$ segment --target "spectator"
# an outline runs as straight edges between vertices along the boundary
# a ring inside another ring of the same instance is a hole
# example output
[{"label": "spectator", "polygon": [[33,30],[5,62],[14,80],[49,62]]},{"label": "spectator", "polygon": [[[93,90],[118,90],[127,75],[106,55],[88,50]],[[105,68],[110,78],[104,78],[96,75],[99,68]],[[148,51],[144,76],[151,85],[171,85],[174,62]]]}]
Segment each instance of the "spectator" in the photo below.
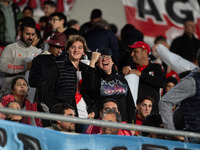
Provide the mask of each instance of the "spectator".
[{"label": "spectator", "polygon": [[110,27],[108,23],[104,20],[102,20],[95,22],[94,27],[94,28],[89,31],[85,34],[83,35],[85,38],[89,49],[93,52],[100,48],[109,48],[111,49],[113,54],[113,58],[116,60],[115,65],[119,66],[120,60],[120,56],[118,43],[117,39],[114,34],[114,33],[108,30]]},{"label": "spectator", "polygon": [[[200,94],[199,79],[200,71],[199,67],[194,68],[189,75],[182,79],[181,79],[179,83],[167,93],[163,96],[161,101],[159,103],[159,108],[163,123],[164,123],[164,127],[168,129],[175,130],[174,124],[173,122],[172,109],[174,105],[179,104],[182,112],[185,124],[185,126],[183,130],[188,131],[199,133],[200,133],[200,125],[199,121],[200,119],[200,115],[199,117],[200,112],[199,105],[200,107],[199,100],[199,92]],[[200,139],[194,138],[189,138],[189,142],[194,143],[200,143]],[[199,66],[200,64],[200,53],[198,53],[197,58]],[[184,141],[184,137],[182,137],[176,136],[177,139],[182,141],[183,139]]]},{"label": "spectator", "polygon": [[[12,94],[9,94],[3,97],[1,102],[4,107],[10,102],[13,101],[17,101],[19,103],[22,110],[26,110],[37,111],[37,105],[36,103],[32,104],[31,103],[28,99],[26,99],[28,91],[28,84],[26,80],[22,77],[17,77],[13,79],[11,83],[11,88]],[[37,119],[33,120],[32,118],[23,116],[22,119],[22,123],[32,125],[36,125],[42,127],[42,124],[41,119]]]},{"label": "spectator", "polygon": [[[7,114],[5,120],[8,120],[16,122],[21,122],[22,120],[22,116],[11,114]],[[14,109],[21,110],[20,104],[19,103],[15,101],[13,101],[9,102],[6,106],[8,108]]]},{"label": "spectator", "polygon": [[[142,125],[154,127],[161,128],[163,128],[163,125],[160,114],[151,114],[149,115],[143,119]],[[155,133],[143,132],[141,132],[141,135],[144,136],[153,138],[162,139],[166,139],[164,135]]]},{"label": "spectator", "polygon": [[23,19],[25,17],[29,17],[33,18],[33,9],[31,7],[27,6],[25,7],[24,8],[22,12],[23,16]]},{"label": "spectator", "polygon": [[15,42],[16,33],[17,25],[17,21],[21,18],[20,11],[20,10],[16,3],[13,3],[12,0],[0,0],[0,22],[1,26],[0,31],[0,46],[7,46],[7,45],[12,43]]},{"label": "spectator", "polygon": [[69,28],[73,28],[77,30],[78,32],[80,29],[80,25],[78,21],[73,19],[73,20],[68,21],[67,26],[68,30]]},{"label": "spectator", "polygon": [[82,118],[86,118],[89,117],[94,118],[93,106],[93,102],[82,92],[81,83],[82,85],[82,74],[83,74],[88,70],[88,66],[87,65],[80,62],[81,57],[83,56],[85,51],[87,50],[87,46],[85,41],[83,37],[76,35],[78,36],[73,36],[68,39],[67,42],[66,46],[67,56],[62,60],[57,61],[50,72],[50,73],[45,86],[44,89],[43,97],[42,101],[51,109],[53,105],[57,104],[58,103],[67,103],[71,105],[75,108],[76,112],[77,115]]},{"label": "spectator", "polygon": [[49,0],[45,1],[43,5],[43,9],[44,13],[47,18],[46,19],[46,24],[43,34],[43,41],[46,41],[49,36],[51,35],[52,31],[52,27],[51,23],[49,23],[51,18],[50,15],[56,12],[56,6],[55,2],[51,1],[52,0]]},{"label": "spectator", "polygon": [[51,17],[50,22],[52,26],[53,31],[57,32],[62,33],[66,30],[67,20],[66,16],[62,13],[60,12],[57,12],[53,13],[49,16]]},{"label": "spectator", "polygon": [[177,79],[173,77],[168,77],[170,78],[167,78],[166,84],[163,90],[163,96],[165,94],[171,89],[178,83]]},{"label": "spectator", "polygon": [[[152,109],[154,102],[154,100],[149,96],[144,96],[140,97],[137,101],[136,110],[137,108],[136,115],[136,125],[142,125],[142,122],[145,117],[151,114]],[[141,132],[136,131],[135,135],[136,134],[137,135]]]},{"label": "spectator", "polygon": [[192,62],[195,64],[199,64],[198,63],[196,59],[197,53],[200,47],[200,41],[194,36],[195,30],[195,24],[193,20],[191,19],[186,19],[184,22],[184,34],[182,36],[178,37],[175,39],[173,41],[170,48],[171,51]]},{"label": "spectator", "polygon": [[158,113],[158,103],[160,99],[160,88],[163,88],[165,84],[166,80],[166,78],[164,70],[159,64],[155,64],[151,63],[148,59],[148,56],[150,52],[150,48],[149,45],[144,42],[140,41],[139,41],[129,46],[132,50],[131,56],[135,64],[131,66],[129,70],[127,70],[128,74],[137,74],[135,75],[139,76],[139,81],[138,98],[139,98],[144,95],[147,95],[153,98],[154,99],[154,103],[153,110],[151,110],[155,113]]},{"label": "spectator", "polygon": [[6,82],[5,82],[3,90],[4,94],[9,94],[10,92],[10,85],[11,81],[14,77],[24,75],[25,71],[30,69],[31,65],[31,62],[26,63],[26,58],[32,58],[38,55],[41,51],[38,49],[32,46],[35,36],[35,22],[24,21],[21,25],[20,28],[20,39],[16,42],[5,47],[5,48],[0,57],[0,71],[4,74]]},{"label": "spectator", "polygon": [[[75,111],[73,107],[66,103],[58,103],[60,104],[55,104],[57,105],[53,106],[51,113],[56,114],[58,114],[66,116],[74,117],[75,115]],[[52,121],[51,125],[52,126],[47,128],[51,129],[64,132],[75,132],[75,124],[73,123],[61,121]]]},{"label": "spectator", "polygon": [[[129,24],[127,24],[121,29],[120,46],[121,63],[121,64],[119,68],[120,71],[124,66],[131,66],[132,62],[133,64],[132,59],[130,54],[131,52],[131,48],[130,50],[129,45],[131,45],[136,42],[139,41],[143,41],[144,36],[143,33],[136,29],[133,25]],[[124,75],[126,75],[125,73]]]},{"label": "spectator", "polygon": [[[55,33],[50,39],[48,42],[50,46],[48,51],[44,51],[44,52],[33,59],[32,66],[30,70],[29,81],[30,86],[33,87],[37,88],[37,91],[35,96],[35,100],[38,104],[38,111],[45,112],[49,112],[48,107],[44,104],[42,100],[43,90],[44,87],[47,79],[49,75],[51,69],[56,61],[60,55],[62,50],[65,46],[66,42],[66,36],[62,33]],[[44,127],[49,126],[49,122],[43,121],[42,119]]]},{"label": "spectator", "polygon": [[[121,122],[121,118],[120,114],[115,111],[115,110],[110,109],[106,111],[102,114],[102,119],[103,121],[116,122]],[[101,127],[102,134],[118,135],[119,130],[118,128],[106,127]]]},{"label": "spectator", "polygon": [[83,35],[89,31],[91,29],[92,29],[93,26],[95,22],[100,21],[102,18],[102,11],[99,9],[93,9],[90,16],[90,22],[87,22],[83,24],[80,28],[80,34]]},{"label": "spectator", "polygon": [[[104,99],[101,105],[100,113],[100,117],[97,119],[102,120],[101,116],[103,115],[101,114],[108,110],[111,109],[115,111],[120,114],[120,113],[118,109],[118,104],[116,100],[111,98],[108,98]],[[85,132],[85,133],[90,134],[95,134],[102,133],[101,128],[102,127],[97,126],[89,125],[86,131]],[[119,129],[117,136],[118,135],[126,135],[128,136],[133,134],[128,130]],[[125,123],[127,122],[123,122],[121,123]]]},{"label": "spectator", "polygon": [[[119,105],[119,110],[121,114],[122,118],[122,121],[126,121],[129,123],[133,123],[135,119],[135,107],[131,93],[127,82],[122,76],[118,75],[116,70],[114,66],[112,51],[111,50],[107,48],[103,48],[98,52],[94,52],[92,53],[92,57],[90,63],[90,67],[88,71],[83,75],[83,83],[82,88],[84,92],[91,96],[91,98],[96,100],[97,104],[98,112],[100,111],[100,105],[102,101],[102,99],[109,97],[116,99]],[[97,64],[97,66],[94,65]]]}]

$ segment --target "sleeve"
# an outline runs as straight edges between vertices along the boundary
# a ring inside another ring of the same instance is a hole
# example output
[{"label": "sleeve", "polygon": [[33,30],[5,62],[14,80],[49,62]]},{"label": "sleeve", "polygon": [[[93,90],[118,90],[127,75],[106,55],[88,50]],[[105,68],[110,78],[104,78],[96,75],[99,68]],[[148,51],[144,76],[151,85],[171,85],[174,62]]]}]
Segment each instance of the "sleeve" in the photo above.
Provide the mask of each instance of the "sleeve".
[{"label": "sleeve", "polygon": [[185,77],[187,78],[182,79],[177,85],[164,95],[162,99],[160,100],[159,105],[159,109],[165,128],[175,130],[174,124],[173,121],[173,117],[172,110],[174,105],[177,104],[178,104],[187,98],[194,96],[196,92],[196,83],[194,79],[190,77]]},{"label": "sleeve", "polygon": [[117,39],[114,34],[111,33],[109,37],[109,46],[111,49],[113,53],[113,56],[116,62],[115,63],[118,67],[121,59],[120,54],[119,47]]},{"label": "sleeve", "polygon": [[[128,91],[126,101],[127,109],[128,123],[130,123],[135,124],[136,122],[135,109],[136,109],[132,95],[130,91],[129,85],[128,87]],[[128,83],[127,84],[128,86]]]},{"label": "sleeve", "polygon": [[39,61],[38,57],[37,57],[33,59],[32,64],[30,71],[29,78],[29,83],[31,87],[39,87],[39,86],[41,82],[42,73],[41,70],[42,70],[41,65]]},{"label": "sleeve", "polygon": [[162,61],[163,61],[172,69],[179,74],[180,73],[185,71],[195,69],[193,68],[198,67],[189,61],[174,53],[169,51],[166,47],[160,44],[158,44],[157,48],[157,52],[160,57],[161,57]]},{"label": "sleeve", "polygon": [[50,109],[54,106],[55,102],[55,96],[56,84],[58,77],[58,68],[56,64],[55,64],[51,70],[50,69],[50,73],[47,79],[46,84],[45,84],[43,89],[42,100]]},{"label": "sleeve", "polygon": [[2,72],[11,74],[20,73],[25,71],[24,69],[24,65],[19,63],[17,64],[15,59],[17,58],[15,57],[14,56],[14,50],[10,48],[12,47],[8,46],[3,50],[3,51],[0,58],[0,69]]},{"label": "sleeve", "polygon": [[93,68],[89,66],[87,71],[85,71],[82,75],[82,91],[87,94],[93,96],[91,97],[95,97],[95,96],[98,91],[98,81],[99,81],[97,73],[95,69],[96,68]]},{"label": "sleeve", "polygon": [[142,71],[141,73],[140,80],[144,81],[146,83],[155,87],[161,88],[164,87],[166,80],[166,76],[164,71],[159,64],[153,64],[155,65],[151,67],[155,67],[151,69],[153,70],[148,72]]}]

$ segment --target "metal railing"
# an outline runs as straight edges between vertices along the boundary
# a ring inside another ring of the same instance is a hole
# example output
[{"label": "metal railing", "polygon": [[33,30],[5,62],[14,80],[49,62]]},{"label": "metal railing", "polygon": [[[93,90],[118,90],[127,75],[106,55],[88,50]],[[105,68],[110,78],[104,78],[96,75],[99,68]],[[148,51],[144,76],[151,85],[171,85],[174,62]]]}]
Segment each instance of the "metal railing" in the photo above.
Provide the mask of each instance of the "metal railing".
[{"label": "metal railing", "polygon": [[10,109],[8,108],[0,107],[0,112],[2,113],[9,114],[13,114],[18,115],[44,119],[51,120],[56,120],[68,122],[73,122],[73,123],[90,125],[101,126],[117,128],[122,129],[139,131],[146,132],[161,134],[168,135],[178,136],[182,136],[186,138],[186,139],[189,137],[196,138],[200,138],[200,134],[198,133],[184,131],[172,130],[147,126],[137,125],[131,124],[117,123],[113,122],[109,122],[93,119],[85,119],[77,117],[73,117],[55,114],[46,113],[38,112],[23,110]]}]

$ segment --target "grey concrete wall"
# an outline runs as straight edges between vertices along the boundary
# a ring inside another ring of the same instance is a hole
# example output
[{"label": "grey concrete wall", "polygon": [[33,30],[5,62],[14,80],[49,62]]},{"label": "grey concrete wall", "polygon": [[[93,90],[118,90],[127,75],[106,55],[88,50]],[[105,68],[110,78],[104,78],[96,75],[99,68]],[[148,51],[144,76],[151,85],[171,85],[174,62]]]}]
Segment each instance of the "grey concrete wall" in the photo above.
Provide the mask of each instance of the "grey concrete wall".
[{"label": "grey concrete wall", "polygon": [[68,19],[75,19],[77,20],[82,24],[88,21],[89,21],[91,11],[93,10],[91,9],[97,8],[101,9],[103,13],[103,18],[109,22],[109,23],[113,23],[116,24],[119,30],[126,24],[126,18],[125,14],[124,7],[121,0],[76,0],[76,1],[73,8],[72,9],[69,13],[68,15]]}]

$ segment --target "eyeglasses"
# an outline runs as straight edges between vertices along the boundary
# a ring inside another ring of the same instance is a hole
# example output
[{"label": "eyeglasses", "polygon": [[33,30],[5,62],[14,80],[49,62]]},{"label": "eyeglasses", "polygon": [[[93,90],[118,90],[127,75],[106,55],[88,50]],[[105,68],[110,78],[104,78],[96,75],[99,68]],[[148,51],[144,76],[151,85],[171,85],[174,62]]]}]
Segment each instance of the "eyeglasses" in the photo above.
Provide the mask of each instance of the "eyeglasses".
[{"label": "eyeglasses", "polygon": [[98,58],[102,59],[107,60],[111,58],[111,56],[109,55],[102,55]]},{"label": "eyeglasses", "polygon": [[58,20],[60,21],[61,19],[51,19],[50,22],[56,22]]}]

